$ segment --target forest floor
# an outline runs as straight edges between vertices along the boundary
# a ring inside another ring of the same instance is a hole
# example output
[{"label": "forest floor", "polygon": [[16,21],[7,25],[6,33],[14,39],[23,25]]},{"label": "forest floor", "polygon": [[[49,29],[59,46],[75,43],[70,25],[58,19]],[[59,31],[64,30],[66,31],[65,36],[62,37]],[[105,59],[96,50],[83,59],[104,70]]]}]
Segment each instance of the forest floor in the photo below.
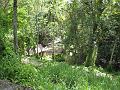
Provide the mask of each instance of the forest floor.
[{"label": "forest floor", "polygon": [[33,90],[120,90],[120,74],[115,75],[115,73],[111,74],[107,72],[102,68],[94,67],[86,67],[82,65],[81,66],[71,65],[68,64],[64,62],[57,62],[52,60],[51,57],[45,57],[41,59],[37,59],[34,57],[24,57],[20,60],[22,60],[22,63],[14,59],[10,61],[8,60],[4,62],[4,60],[2,63],[0,67],[0,79],[6,79],[13,83],[24,86],[33,88]]},{"label": "forest floor", "polygon": [[120,90],[120,77],[119,73],[118,75],[111,74],[107,72],[102,68],[93,67],[75,66],[69,65],[64,62],[52,62],[52,59],[50,57],[46,57],[41,60],[42,59],[37,59],[34,57],[26,57],[24,63],[28,62],[27,63],[32,65],[36,68],[37,74],[38,72],[41,78],[41,80],[39,77],[40,83],[42,80],[42,84],[38,84],[41,86],[39,88],[37,87],[38,90]]}]

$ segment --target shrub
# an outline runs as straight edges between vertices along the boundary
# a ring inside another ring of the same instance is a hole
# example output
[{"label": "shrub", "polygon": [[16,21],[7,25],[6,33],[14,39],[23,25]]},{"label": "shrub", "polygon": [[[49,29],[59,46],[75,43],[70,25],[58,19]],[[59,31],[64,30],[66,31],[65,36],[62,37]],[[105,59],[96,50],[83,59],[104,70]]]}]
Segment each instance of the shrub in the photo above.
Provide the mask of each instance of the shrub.
[{"label": "shrub", "polygon": [[35,66],[28,64],[21,64],[20,59],[21,58],[15,57],[13,58],[5,58],[1,60],[0,61],[1,64],[0,69],[0,79],[7,79],[15,83],[21,84],[26,86],[30,86],[35,90],[89,90],[119,90],[120,88],[120,78],[119,74],[118,77],[110,75],[111,74],[106,74],[103,69],[99,68],[101,69],[91,67],[77,66],[73,66],[69,65],[64,62],[44,62],[44,64],[40,66]]},{"label": "shrub", "polygon": [[17,83],[22,84],[28,86],[33,86],[34,83],[35,85],[35,80],[37,76],[37,71],[33,66],[28,64],[29,65],[23,64],[20,62],[20,58],[18,57],[13,57],[15,58],[10,59],[12,58],[7,59],[9,58],[5,58],[1,60],[0,61],[1,65],[0,66],[0,79],[6,79],[14,83]]},{"label": "shrub", "polygon": [[65,60],[63,54],[58,54],[54,56],[55,61],[60,62],[64,62]]}]

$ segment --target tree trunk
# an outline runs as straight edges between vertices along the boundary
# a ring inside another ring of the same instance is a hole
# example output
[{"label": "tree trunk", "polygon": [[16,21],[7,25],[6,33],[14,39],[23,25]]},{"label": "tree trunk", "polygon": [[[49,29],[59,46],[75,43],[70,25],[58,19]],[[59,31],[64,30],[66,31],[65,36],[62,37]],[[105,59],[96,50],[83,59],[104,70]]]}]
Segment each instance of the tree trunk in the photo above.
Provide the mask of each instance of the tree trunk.
[{"label": "tree trunk", "polygon": [[92,34],[90,35],[89,42],[89,48],[87,58],[86,56],[85,66],[95,66],[95,64],[97,57],[98,48],[97,44],[97,40],[98,36],[97,38],[96,33],[97,27],[98,25],[96,21],[95,22],[96,18],[94,14],[93,21],[93,25]]},{"label": "tree trunk", "polygon": [[110,59],[109,62],[109,66],[108,64],[107,68],[112,70],[113,57],[114,55],[117,44],[117,39],[115,39],[111,53]]},{"label": "tree trunk", "polygon": [[[89,49],[88,54],[86,58],[85,65],[88,66],[95,66],[95,63],[97,58],[98,46],[97,47],[98,43],[97,45],[97,40],[99,36],[97,36],[97,32],[98,34],[97,30],[99,25],[98,19],[99,21],[102,14],[102,12],[103,12],[105,8],[97,8],[95,9],[99,11],[99,13],[95,12],[94,7],[92,7],[91,10],[92,14],[91,12],[91,16],[93,24],[92,27],[93,25],[92,30],[92,34],[90,35],[89,42]],[[101,6],[103,4],[103,0],[98,0],[98,4],[100,4],[97,6]],[[91,6],[93,6],[93,4],[91,1]],[[95,2],[96,4],[96,1]]]},{"label": "tree trunk", "polygon": [[[54,39],[54,34],[53,35],[53,43],[52,41],[53,45],[53,48],[52,46],[53,50],[52,56],[53,62],[55,60],[54,56],[55,58],[55,50],[54,43],[55,37]],[[54,33],[54,31],[52,32]]]},{"label": "tree trunk", "polygon": [[38,22],[38,15],[36,15],[36,26],[35,24],[36,28],[36,33],[37,31],[36,36],[37,34],[36,39],[36,43],[37,49],[36,47],[37,51],[37,56],[36,56],[38,59],[39,55],[39,50],[38,52],[39,44],[38,46],[39,42],[39,35]]},{"label": "tree trunk", "polygon": [[13,7],[13,29],[14,41],[14,50],[17,55],[18,53],[18,44],[17,31],[17,0],[14,0]]}]

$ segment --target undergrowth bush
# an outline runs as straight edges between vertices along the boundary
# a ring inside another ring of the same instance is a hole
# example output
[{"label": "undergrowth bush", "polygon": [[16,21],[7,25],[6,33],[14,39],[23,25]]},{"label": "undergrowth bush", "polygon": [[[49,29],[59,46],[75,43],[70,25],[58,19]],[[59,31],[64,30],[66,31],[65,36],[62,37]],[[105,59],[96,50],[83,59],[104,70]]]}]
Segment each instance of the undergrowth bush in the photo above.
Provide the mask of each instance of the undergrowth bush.
[{"label": "undergrowth bush", "polygon": [[[40,68],[39,69],[39,74],[40,74],[45,78],[47,79],[47,83],[48,81],[53,87],[51,88],[54,88],[49,90],[119,90],[120,88],[118,85],[120,84],[119,80],[117,80],[113,77],[110,75],[105,73],[104,71],[102,72],[97,69],[92,67],[88,68],[83,66],[71,66],[67,64],[63,63],[55,63],[51,64],[48,64],[47,66]],[[43,90],[47,90],[47,86],[48,87],[50,86],[45,85]],[[61,88],[59,86],[63,87],[65,89],[55,89],[56,87],[57,85],[57,88]],[[114,83],[113,81],[114,79]]]},{"label": "undergrowth bush", "polygon": [[4,58],[0,60],[0,65],[1,63],[0,68],[0,79],[6,79],[14,83],[26,85],[24,86],[31,86],[35,83],[34,80],[37,76],[37,70],[32,65],[28,64],[29,65],[25,64],[22,64],[20,60],[20,57],[15,56],[12,58],[8,57],[10,58]]},{"label": "undergrowth bush", "polygon": [[14,83],[20,84],[25,86],[29,86],[33,88],[35,90],[120,90],[120,76],[112,76],[111,74],[107,74],[101,69],[91,67],[77,66],[72,66],[67,64],[63,62],[50,62],[45,63],[40,66],[35,66],[28,64],[23,64],[20,62],[20,58],[16,57],[12,58],[5,58],[1,60],[0,61],[1,65],[0,66],[0,79],[7,79]]},{"label": "undergrowth bush", "polygon": [[65,60],[63,54],[58,54],[54,56],[54,60],[58,62],[64,62]]}]

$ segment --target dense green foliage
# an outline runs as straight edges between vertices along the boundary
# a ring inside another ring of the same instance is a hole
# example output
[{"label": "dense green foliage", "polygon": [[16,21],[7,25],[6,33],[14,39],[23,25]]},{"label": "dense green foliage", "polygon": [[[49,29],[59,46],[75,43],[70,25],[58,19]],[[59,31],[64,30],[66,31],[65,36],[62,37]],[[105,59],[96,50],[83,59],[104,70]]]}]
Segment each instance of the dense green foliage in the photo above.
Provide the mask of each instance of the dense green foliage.
[{"label": "dense green foliage", "polygon": [[[20,84],[31,87],[36,90],[98,90],[120,90],[120,77],[119,73],[120,69],[120,0],[0,0],[0,79],[5,79],[9,80],[14,83]],[[109,71],[112,74],[108,74]],[[118,73],[118,75],[114,74]]]},{"label": "dense green foliage", "polygon": [[50,62],[45,60],[42,61],[36,60],[39,61],[40,65],[41,66],[36,66],[28,64],[20,64],[18,60],[14,60],[12,61],[8,59],[5,59],[6,61],[3,60],[1,63],[0,70],[0,78],[3,79],[7,79],[15,83],[18,83],[26,86],[30,86],[34,88],[36,90],[89,90],[119,90],[120,88],[120,76],[106,73],[105,72],[102,68],[96,68],[80,66],[72,66],[65,63]]}]

